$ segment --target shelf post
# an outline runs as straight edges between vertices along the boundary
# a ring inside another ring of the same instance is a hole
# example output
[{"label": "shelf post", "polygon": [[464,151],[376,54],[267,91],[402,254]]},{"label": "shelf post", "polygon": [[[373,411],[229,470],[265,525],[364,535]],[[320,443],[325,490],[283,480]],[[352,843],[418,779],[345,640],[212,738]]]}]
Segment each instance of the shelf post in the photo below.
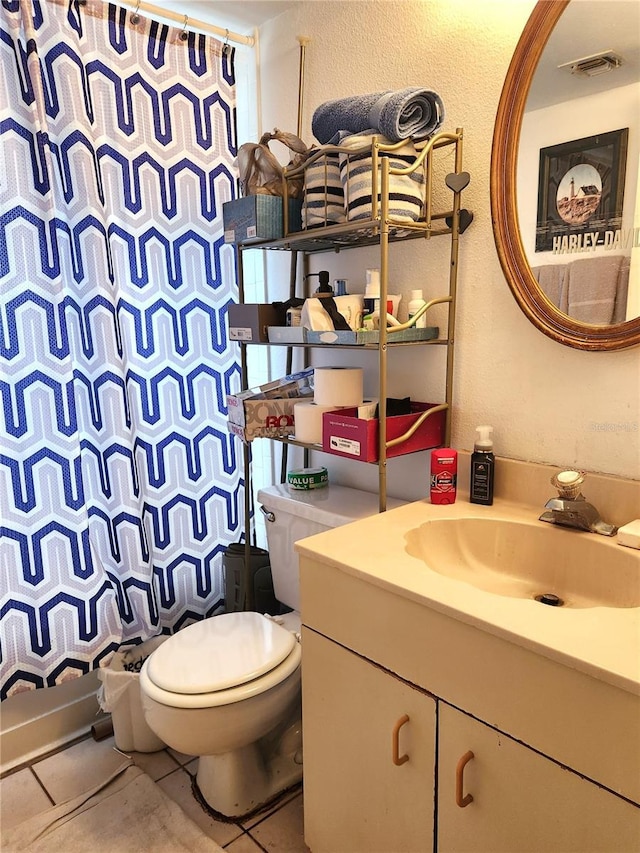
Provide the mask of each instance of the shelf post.
[{"label": "shelf post", "polygon": [[381,165],[380,242],[380,261],[381,265],[380,278],[379,335],[379,388],[380,396],[378,408],[379,424],[378,468],[379,474],[379,512],[386,512],[387,472],[387,423],[386,410],[387,388],[387,326],[386,317],[388,286],[389,234],[389,175],[390,161],[388,156],[383,156],[380,161]]},{"label": "shelf post", "polygon": [[[445,399],[448,405],[446,413],[445,430],[445,446],[450,446],[451,441],[453,390],[453,374],[457,286],[459,239],[460,202],[460,190],[454,190],[453,196],[450,253],[449,289],[450,301],[448,315],[447,346],[446,389]],[[457,139],[455,145],[455,172],[460,173],[462,169],[462,147],[463,133],[462,128],[456,128]]]},{"label": "shelf post", "polygon": [[[244,590],[244,599],[242,603],[243,610],[253,610],[255,603],[254,593],[250,568],[251,562],[251,531],[252,483],[250,449],[247,442],[243,442],[244,508],[244,555],[242,571]],[[236,265],[239,303],[244,303],[245,299],[244,284],[243,252],[241,245],[235,246]],[[241,343],[240,348],[241,374],[242,378],[242,390],[247,390],[248,382],[247,347]]]}]

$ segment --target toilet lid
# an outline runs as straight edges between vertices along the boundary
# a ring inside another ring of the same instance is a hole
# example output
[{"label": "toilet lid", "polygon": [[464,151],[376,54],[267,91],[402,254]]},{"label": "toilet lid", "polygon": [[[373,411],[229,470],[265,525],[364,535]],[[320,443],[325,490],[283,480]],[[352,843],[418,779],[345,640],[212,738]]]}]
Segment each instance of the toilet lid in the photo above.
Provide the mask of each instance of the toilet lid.
[{"label": "toilet lid", "polygon": [[226,613],[208,618],[184,628],[164,642],[149,658],[146,664],[150,680],[160,688],[169,692],[191,694],[215,692],[246,683],[270,671],[289,656],[296,644],[295,636],[277,623],[256,612]]}]

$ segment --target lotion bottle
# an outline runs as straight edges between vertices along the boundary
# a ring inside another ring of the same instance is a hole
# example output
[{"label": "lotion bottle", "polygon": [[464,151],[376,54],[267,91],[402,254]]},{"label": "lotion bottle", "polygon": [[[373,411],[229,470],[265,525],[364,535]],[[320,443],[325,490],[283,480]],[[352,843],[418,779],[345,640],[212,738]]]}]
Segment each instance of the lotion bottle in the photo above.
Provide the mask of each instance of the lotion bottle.
[{"label": "lotion bottle", "polygon": [[[421,290],[411,290],[411,298],[408,304],[408,319],[410,319],[417,313],[420,308],[426,304]],[[426,311],[416,321],[415,328],[426,328],[427,324]]]},{"label": "lotion bottle", "polygon": [[477,427],[474,448],[471,458],[470,495],[470,502],[475,504],[492,505],[493,501],[495,459],[493,451],[493,442],[491,436],[493,430],[492,426],[485,425]]}]

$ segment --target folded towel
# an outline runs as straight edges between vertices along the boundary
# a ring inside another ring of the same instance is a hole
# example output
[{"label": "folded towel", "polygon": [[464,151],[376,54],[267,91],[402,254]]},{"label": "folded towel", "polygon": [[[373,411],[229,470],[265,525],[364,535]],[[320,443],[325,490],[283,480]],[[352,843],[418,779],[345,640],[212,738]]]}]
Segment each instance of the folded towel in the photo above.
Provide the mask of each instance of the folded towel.
[{"label": "folded towel", "polygon": [[[370,219],[372,215],[372,158],[371,153],[372,135],[358,134],[343,139],[341,147],[354,149],[354,153],[347,151],[340,151],[340,174],[344,191],[347,218],[349,221]],[[409,175],[389,175],[389,217],[398,222],[413,222],[418,220],[423,212],[424,183],[425,179],[422,171],[418,169]],[[415,162],[417,152],[412,142],[409,141],[400,148],[390,153],[380,153],[380,157],[388,157],[392,168],[405,168]],[[378,176],[378,203],[380,203],[380,176]],[[390,140],[381,139],[383,143]]]},{"label": "folded towel", "polygon": [[390,91],[364,95],[357,95],[325,102],[315,110],[312,121],[312,131],[317,140],[323,144],[337,141],[336,135],[343,131],[354,133],[380,133],[393,142],[411,138],[422,139],[429,137],[442,125],[445,115],[444,105],[438,93],[425,88],[412,87],[397,91]]},{"label": "folded towel", "polygon": [[624,322],[632,317],[628,315],[628,301],[631,260],[631,256],[624,256],[621,260],[619,269],[614,311],[611,322],[614,324]]},{"label": "folded towel", "polygon": [[552,303],[556,307],[565,314],[568,313],[568,297],[566,287],[566,264],[550,264],[537,267],[533,267],[532,271],[543,292]]},{"label": "folded towel", "polygon": [[604,255],[599,257],[578,259],[568,264],[566,277],[568,297],[568,315],[579,321],[595,325],[607,325],[618,321],[615,317],[616,301],[621,309],[622,302],[626,302],[625,295],[628,282],[628,264],[625,256],[613,255]]}]

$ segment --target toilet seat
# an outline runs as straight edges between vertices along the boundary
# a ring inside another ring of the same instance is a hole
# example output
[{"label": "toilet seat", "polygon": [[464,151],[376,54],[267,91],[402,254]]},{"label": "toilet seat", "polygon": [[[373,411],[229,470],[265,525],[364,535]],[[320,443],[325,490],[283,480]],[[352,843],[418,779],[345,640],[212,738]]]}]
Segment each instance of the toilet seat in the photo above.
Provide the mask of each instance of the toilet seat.
[{"label": "toilet seat", "polygon": [[200,708],[235,703],[274,687],[294,672],[300,666],[301,648],[293,634],[272,620],[253,612],[221,614],[190,625],[168,639],[145,662],[140,675],[140,688],[158,703],[179,708]]}]

